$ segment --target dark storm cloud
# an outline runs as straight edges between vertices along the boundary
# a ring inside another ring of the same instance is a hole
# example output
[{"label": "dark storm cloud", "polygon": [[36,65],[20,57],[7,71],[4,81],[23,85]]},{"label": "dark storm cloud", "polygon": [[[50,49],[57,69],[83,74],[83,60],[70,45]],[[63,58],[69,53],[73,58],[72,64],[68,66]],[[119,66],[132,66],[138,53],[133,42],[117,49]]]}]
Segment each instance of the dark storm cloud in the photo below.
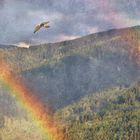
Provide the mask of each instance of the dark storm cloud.
[{"label": "dark storm cloud", "polygon": [[[136,15],[136,10],[134,10],[134,6],[137,7],[137,3],[130,7],[133,0],[129,3],[130,5],[126,6],[125,3],[127,0],[122,1],[123,6],[119,3],[115,3],[114,0],[60,0],[62,1],[54,0],[4,0],[0,2],[0,18],[1,16],[0,25],[0,43],[15,43],[24,41],[31,43],[36,42],[40,43],[45,42],[53,42],[66,39],[71,39],[78,36],[82,36],[93,32],[105,30],[111,28],[121,26],[119,25],[115,24],[109,19],[113,17],[112,14],[112,9],[118,10],[118,14],[122,14],[122,12],[128,13],[128,9],[131,7],[130,11],[133,16],[133,20],[137,20],[138,12]],[[42,30],[36,34],[33,34],[33,30],[35,25],[40,22],[45,20],[49,20],[51,28],[47,30]],[[113,3],[109,6],[108,3]]]}]

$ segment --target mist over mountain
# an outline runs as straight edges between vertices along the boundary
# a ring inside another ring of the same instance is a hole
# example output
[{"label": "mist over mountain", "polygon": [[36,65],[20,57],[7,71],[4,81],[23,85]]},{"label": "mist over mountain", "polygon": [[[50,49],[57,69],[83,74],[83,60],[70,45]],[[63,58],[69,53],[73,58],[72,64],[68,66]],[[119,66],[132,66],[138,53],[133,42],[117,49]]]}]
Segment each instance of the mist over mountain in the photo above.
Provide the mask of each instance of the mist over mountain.
[{"label": "mist over mountain", "polygon": [[[140,26],[133,27],[121,29],[114,29],[107,31],[93,34],[86,36],[73,40],[54,43],[31,46],[29,48],[9,47],[0,47],[0,53],[1,59],[4,59],[10,66],[12,70],[22,77],[28,87],[36,91],[38,98],[42,100],[46,104],[47,104],[55,110],[61,108],[74,102],[87,95],[109,88],[116,86],[122,86],[126,87],[140,80],[140,51],[139,47],[140,41]],[[3,90],[1,88],[0,92],[1,94]],[[5,104],[4,100],[3,102],[4,106]]]}]

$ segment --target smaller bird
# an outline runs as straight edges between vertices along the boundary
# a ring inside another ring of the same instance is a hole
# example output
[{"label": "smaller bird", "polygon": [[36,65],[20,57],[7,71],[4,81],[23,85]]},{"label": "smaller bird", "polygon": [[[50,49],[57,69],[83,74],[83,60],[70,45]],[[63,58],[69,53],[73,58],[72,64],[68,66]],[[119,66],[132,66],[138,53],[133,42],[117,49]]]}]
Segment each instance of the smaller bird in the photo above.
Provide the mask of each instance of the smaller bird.
[{"label": "smaller bird", "polygon": [[45,22],[43,22],[37,25],[36,26],[34,30],[34,34],[35,33],[38,31],[43,27],[45,28],[49,28],[51,26],[48,25],[49,21]]}]

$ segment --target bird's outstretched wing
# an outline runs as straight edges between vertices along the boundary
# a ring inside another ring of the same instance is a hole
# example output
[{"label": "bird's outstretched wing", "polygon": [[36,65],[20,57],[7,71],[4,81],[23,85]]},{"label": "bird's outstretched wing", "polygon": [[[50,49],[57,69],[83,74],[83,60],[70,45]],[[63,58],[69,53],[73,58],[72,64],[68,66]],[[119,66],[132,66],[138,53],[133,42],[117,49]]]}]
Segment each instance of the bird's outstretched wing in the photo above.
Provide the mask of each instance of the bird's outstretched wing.
[{"label": "bird's outstretched wing", "polygon": [[41,22],[43,23],[37,25],[34,30],[34,34],[35,33],[40,30],[41,27],[49,28],[51,26],[48,26],[49,21],[45,22]]},{"label": "bird's outstretched wing", "polygon": [[35,33],[40,30],[41,26],[39,25],[37,25],[34,30],[34,34]]}]

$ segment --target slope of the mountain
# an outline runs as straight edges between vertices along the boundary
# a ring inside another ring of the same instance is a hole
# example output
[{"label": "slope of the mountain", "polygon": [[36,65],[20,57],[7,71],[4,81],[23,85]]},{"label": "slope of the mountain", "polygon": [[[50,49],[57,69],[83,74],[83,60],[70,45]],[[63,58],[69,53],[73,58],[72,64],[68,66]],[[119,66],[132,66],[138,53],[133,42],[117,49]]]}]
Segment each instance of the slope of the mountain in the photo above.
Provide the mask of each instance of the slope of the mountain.
[{"label": "slope of the mountain", "polygon": [[[62,109],[58,110],[55,114],[54,118],[57,119],[60,125],[60,130],[63,131],[64,136],[64,140],[140,140],[140,83],[127,88],[123,87],[119,87],[113,88],[100,92],[95,93],[89,96],[87,96],[72,104]],[[42,133],[34,124],[30,118],[26,119],[25,118],[9,117],[6,116],[3,118],[0,113],[0,136],[5,140],[14,140],[18,139],[23,140],[27,139],[42,140],[47,140]]]},{"label": "slope of the mountain", "polygon": [[17,47],[14,45],[4,45],[0,44],[0,49],[3,48],[3,49],[12,48]]},{"label": "slope of the mountain", "polygon": [[58,111],[57,111],[56,115],[57,119],[59,116],[59,120],[62,123],[61,128],[65,134],[65,140],[95,140],[122,140],[126,139],[133,140],[139,140],[140,138],[140,83],[134,86],[127,88],[120,87],[109,89],[105,91],[99,92],[95,94],[85,97],[78,101]]},{"label": "slope of the mountain", "polygon": [[[116,30],[112,30],[105,32],[94,34],[74,40],[40,46],[39,49],[44,49],[43,53],[44,61],[44,64],[38,68],[31,69],[23,72],[23,76],[27,81],[30,87],[36,89],[45,103],[46,102],[52,105],[56,109],[64,106],[88,94],[107,88],[118,85],[122,85],[127,86],[136,81],[139,80],[140,70],[139,60],[140,60],[139,44],[140,38],[140,27],[138,27]],[[38,45],[37,47],[31,47],[32,50],[38,49]]]},{"label": "slope of the mountain", "polygon": [[16,47],[4,48],[0,48],[0,53],[1,59],[3,59],[10,65],[12,70],[13,70],[22,76],[26,82],[27,85],[37,91],[39,97],[43,102],[48,104],[56,109],[62,107],[75,101],[84,96],[100,90],[114,86],[120,85],[127,86],[135,81],[139,80],[140,70],[140,53],[139,49],[140,39],[140,26],[136,26],[131,28],[119,29],[115,29],[104,32],[89,35],[84,37],[69,41],[65,41],[56,43],[45,44],[36,46],[30,46],[30,48],[20,48]]},{"label": "slope of the mountain", "polygon": [[74,40],[66,41],[55,43],[43,44],[34,46],[30,46],[30,48],[10,47],[13,45],[7,45],[9,46],[4,45],[0,45],[0,58],[6,60],[10,65],[11,63],[11,68],[15,71],[19,72],[39,67],[42,65],[50,63],[54,63],[63,58],[64,57],[69,56],[74,54],[89,55],[89,54],[93,56],[98,57],[102,56],[102,50],[105,54],[104,49],[107,51],[109,50],[115,51],[116,48],[119,51],[124,51],[124,53],[130,53],[130,57],[134,56],[138,50],[139,48],[140,30],[140,26],[134,26],[136,27],[132,27],[121,29],[114,29],[107,31],[93,34],[79,38]]}]

